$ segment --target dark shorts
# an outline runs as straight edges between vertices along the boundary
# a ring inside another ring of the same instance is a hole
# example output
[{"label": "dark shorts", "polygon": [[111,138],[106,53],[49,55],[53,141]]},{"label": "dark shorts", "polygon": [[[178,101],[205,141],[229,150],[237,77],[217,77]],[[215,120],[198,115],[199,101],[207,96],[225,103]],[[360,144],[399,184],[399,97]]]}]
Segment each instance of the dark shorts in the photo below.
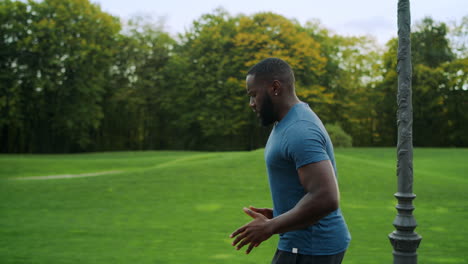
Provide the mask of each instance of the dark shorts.
[{"label": "dark shorts", "polygon": [[277,250],[274,257],[273,256],[272,264],[338,264],[342,263],[345,253],[344,251],[335,255],[314,256],[310,255],[294,254],[294,253],[278,250]]}]

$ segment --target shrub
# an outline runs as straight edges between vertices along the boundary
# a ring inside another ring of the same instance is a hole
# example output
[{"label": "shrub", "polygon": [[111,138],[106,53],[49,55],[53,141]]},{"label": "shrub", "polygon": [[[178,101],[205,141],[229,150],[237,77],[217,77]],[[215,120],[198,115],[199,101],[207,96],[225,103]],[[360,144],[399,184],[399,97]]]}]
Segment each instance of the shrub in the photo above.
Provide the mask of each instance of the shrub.
[{"label": "shrub", "polygon": [[325,127],[332,141],[334,147],[352,147],[352,137],[343,130],[339,124],[326,124]]}]

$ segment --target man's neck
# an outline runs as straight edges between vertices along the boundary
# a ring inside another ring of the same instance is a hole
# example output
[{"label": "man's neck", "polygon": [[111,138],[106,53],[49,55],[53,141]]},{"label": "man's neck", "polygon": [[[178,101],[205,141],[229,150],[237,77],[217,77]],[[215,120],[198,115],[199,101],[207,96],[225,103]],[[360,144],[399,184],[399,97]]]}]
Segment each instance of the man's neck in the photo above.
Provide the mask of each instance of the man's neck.
[{"label": "man's neck", "polygon": [[284,101],[284,104],[279,107],[278,112],[278,122],[282,120],[287,114],[291,109],[293,106],[301,102],[297,97],[296,95],[292,96],[287,100]]}]

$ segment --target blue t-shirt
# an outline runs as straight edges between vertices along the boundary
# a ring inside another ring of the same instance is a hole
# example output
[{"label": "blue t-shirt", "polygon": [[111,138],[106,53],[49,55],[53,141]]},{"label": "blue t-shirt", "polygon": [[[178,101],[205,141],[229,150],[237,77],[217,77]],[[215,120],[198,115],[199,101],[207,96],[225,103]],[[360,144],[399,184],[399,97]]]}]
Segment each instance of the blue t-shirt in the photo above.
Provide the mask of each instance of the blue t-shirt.
[{"label": "blue t-shirt", "polygon": [[[321,121],[306,103],[301,102],[293,106],[282,120],[275,125],[269,137],[265,150],[265,157],[273,203],[273,209],[275,217],[284,213],[293,208],[306,193],[300,181],[297,169],[308,164],[325,160],[330,160],[337,175],[332,143]],[[295,253],[310,255],[331,255],[339,253],[347,249],[351,238],[340,209],[337,209],[315,224],[303,229],[280,234],[278,249],[289,252],[293,252],[293,247]]]}]

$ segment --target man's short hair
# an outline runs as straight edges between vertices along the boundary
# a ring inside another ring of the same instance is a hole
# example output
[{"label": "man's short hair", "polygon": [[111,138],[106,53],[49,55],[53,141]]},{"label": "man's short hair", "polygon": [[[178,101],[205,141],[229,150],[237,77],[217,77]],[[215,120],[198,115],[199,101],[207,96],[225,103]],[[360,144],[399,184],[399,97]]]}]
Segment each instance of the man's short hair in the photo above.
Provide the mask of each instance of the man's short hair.
[{"label": "man's short hair", "polygon": [[268,58],[261,61],[255,65],[248,71],[247,75],[253,75],[255,78],[255,82],[263,81],[264,82],[273,82],[274,80],[278,80],[284,84],[289,87],[294,87],[295,78],[294,73],[292,69],[287,62],[281,59],[277,58]]}]

